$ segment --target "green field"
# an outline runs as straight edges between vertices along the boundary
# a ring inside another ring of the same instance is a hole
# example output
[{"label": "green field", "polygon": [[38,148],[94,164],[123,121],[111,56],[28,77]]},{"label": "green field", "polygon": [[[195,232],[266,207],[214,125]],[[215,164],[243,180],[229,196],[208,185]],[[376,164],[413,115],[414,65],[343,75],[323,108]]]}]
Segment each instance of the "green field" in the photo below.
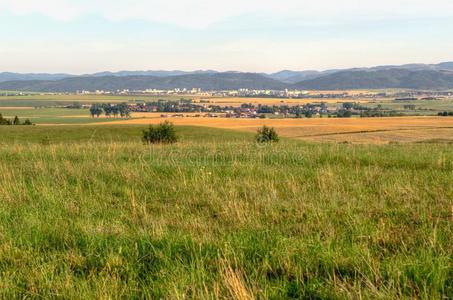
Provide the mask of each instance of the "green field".
[{"label": "green field", "polygon": [[376,145],[316,144],[284,139],[277,145],[259,146],[253,142],[253,134],[217,129],[190,127],[177,128],[182,141],[170,146],[146,146],[140,140],[140,133],[144,126],[91,126],[25,127],[4,126],[0,130],[0,293],[2,298],[37,298],[228,299],[452,299],[453,295],[453,152],[451,145],[434,144]]},{"label": "green field", "polygon": [[[5,146],[16,145],[42,144],[43,141],[58,145],[87,143],[92,144],[134,142],[141,143],[141,133],[147,127],[142,125],[130,125],[126,126],[122,125],[98,126],[69,126],[0,126],[0,135],[2,138],[0,144]],[[188,127],[178,127],[181,142],[218,142],[241,141],[253,141],[253,134],[235,131],[210,128]]]},{"label": "green field", "polygon": [[[436,100],[421,100],[400,102],[398,101],[385,101],[381,103],[371,103],[364,106],[366,106],[374,108],[381,104],[382,108],[389,110],[394,110],[410,115],[437,115],[438,112],[449,111],[453,111],[453,99],[449,98],[448,99]],[[404,108],[404,105],[408,105],[408,104],[417,106],[415,110],[408,110]]]},{"label": "green field", "polygon": [[6,118],[13,119],[16,115],[22,120],[29,119],[34,124],[46,124],[61,125],[82,124],[86,124],[100,122],[108,122],[122,120],[121,118],[91,118],[90,113],[88,109],[77,109],[55,108],[6,108],[0,108],[0,113]]},{"label": "green field", "polygon": [[122,102],[149,101],[155,101],[159,99],[176,100],[183,98],[191,98],[186,96],[129,96],[93,95],[84,95],[68,94],[66,95],[37,95],[15,96],[0,96],[0,107],[46,107],[70,105],[71,103],[78,102],[83,104],[104,103],[118,103]]}]

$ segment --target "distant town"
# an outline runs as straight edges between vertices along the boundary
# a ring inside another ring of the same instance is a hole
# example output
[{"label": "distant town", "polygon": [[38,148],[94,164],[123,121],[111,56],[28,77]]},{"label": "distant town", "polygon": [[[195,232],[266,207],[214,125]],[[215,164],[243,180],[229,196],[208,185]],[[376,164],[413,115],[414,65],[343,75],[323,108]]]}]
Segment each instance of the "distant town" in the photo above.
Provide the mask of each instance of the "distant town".
[{"label": "distant town", "polygon": [[[342,102],[332,106],[325,102],[313,103],[309,103],[301,105],[274,105],[243,103],[239,106],[223,106],[215,104],[203,103],[195,103],[190,99],[181,99],[176,101],[163,100],[153,101],[136,101],[132,103],[111,104],[107,103],[84,106],[75,104],[70,106],[66,106],[66,108],[89,108],[91,116],[99,118],[102,115],[108,118],[129,118],[132,113],[161,113],[160,118],[178,117],[243,118],[297,118],[332,117],[339,118],[362,117],[389,117],[411,115],[426,115],[430,111],[426,109],[418,108],[415,104],[405,103],[413,100],[408,99],[396,101],[406,101],[402,106],[404,110],[398,110],[386,108],[379,104],[375,106],[369,106],[356,102]],[[452,116],[453,112],[442,111],[437,113],[440,116]]]},{"label": "distant town", "polygon": [[144,90],[126,90],[106,91],[102,90],[90,91],[78,91],[77,94],[88,95],[139,95],[160,96],[183,95],[189,95],[203,97],[239,97],[282,98],[292,98],[296,99],[309,98],[346,98],[350,97],[363,98],[374,98],[393,97],[408,98],[421,96],[422,97],[448,97],[453,95],[452,91],[433,91],[411,90],[397,90],[392,92],[378,91],[362,91],[358,90],[353,93],[345,91],[318,91],[296,90],[260,90],[250,89],[226,90],[214,90],[206,91],[199,88],[186,89],[184,88],[178,88],[167,90],[150,89]]},{"label": "distant town", "polygon": [[34,95],[38,94],[43,95],[67,95],[71,94],[82,95],[103,95],[140,96],[182,96],[187,95],[199,97],[246,97],[269,98],[296,99],[324,98],[328,99],[357,98],[386,98],[390,97],[403,99],[428,98],[450,97],[453,96],[453,91],[420,90],[400,89],[378,90],[356,90],[352,91],[336,90],[323,91],[303,90],[260,90],[252,89],[224,90],[203,90],[199,88],[185,89],[187,88],[177,88],[175,89],[161,90],[157,89],[135,90],[131,90],[127,89],[111,91],[105,90],[96,90],[92,91],[86,90],[77,91],[76,93],[42,93],[22,92],[0,91],[0,96],[17,96]]}]

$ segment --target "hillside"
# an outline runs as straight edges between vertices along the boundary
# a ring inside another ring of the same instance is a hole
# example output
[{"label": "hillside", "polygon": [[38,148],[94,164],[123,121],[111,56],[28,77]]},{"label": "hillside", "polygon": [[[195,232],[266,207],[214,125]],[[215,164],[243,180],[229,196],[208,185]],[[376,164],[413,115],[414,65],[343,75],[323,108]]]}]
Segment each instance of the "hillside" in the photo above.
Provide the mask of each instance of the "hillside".
[{"label": "hillside", "polygon": [[108,90],[112,91],[125,89],[136,90],[154,89],[195,88],[201,88],[205,90],[230,90],[243,88],[260,89],[283,89],[287,86],[283,83],[261,75],[252,73],[231,73],[199,74],[195,74],[165,77],[143,76],[127,76],[121,77],[115,76],[93,77],[76,77],[53,81],[16,81],[0,83],[0,90],[10,90],[52,92],[74,92],[80,90]]},{"label": "hillside", "polygon": [[161,77],[178,76],[182,75],[201,74],[213,74],[219,72],[212,70],[200,70],[189,72],[177,70],[172,71],[168,71],[160,70],[155,71],[149,70],[151,71],[130,71],[108,72],[102,72],[91,74],[83,75],[89,77],[95,77],[116,76],[120,77],[137,76],[148,76]]},{"label": "hillside", "polygon": [[71,77],[74,75],[64,74],[52,74],[42,73],[36,74],[32,73],[26,74],[7,72],[4,72],[0,73],[0,82],[16,81],[35,80],[59,80],[65,78]]},{"label": "hillside", "polygon": [[[198,71],[188,74],[179,74],[183,71],[165,71],[123,72],[115,73],[105,72],[92,75],[76,76],[60,74],[37,74],[30,78],[36,78],[42,76],[47,80],[21,80],[26,77],[16,76],[10,73],[9,78],[17,79],[0,83],[0,90],[32,91],[39,92],[73,92],[83,90],[103,90],[112,91],[128,89],[133,90],[186,88],[186,89],[199,88],[206,90],[236,90],[242,88],[280,90],[286,89],[321,90],[359,89],[403,88],[414,89],[453,89],[453,63],[443,63],[438,65],[407,65],[399,67],[391,66],[383,66],[371,68],[362,68],[346,70],[330,70],[322,72],[312,71],[295,72],[289,70],[271,74],[267,74],[232,72]],[[58,76],[70,76],[66,78],[59,78]],[[155,74],[155,77],[148,74]]]},{"label": "hillside", "polygon": [[291,86],[291,88],[297,89],[320,90],[364,89],[398,88],[421,89],[449,89],[453,88],[453,72],[447,71],[433,71],[427,70],[417,71],[413,71],[405,69],[387,69],[383,70],[364,71],[360,70],[354,71],[344,71],[309,80],[302,81]]},{"label": "hillside", "polygon": [[297,71],[285,70],[279,72],[266,75],[268,77],[289,84],[293,84],[297,83],[301,81],[313,79],[321,77],[325,75],[331,74],[337,72],[333,70],[331,71],[316,71],[312,70],[304,71]]}]

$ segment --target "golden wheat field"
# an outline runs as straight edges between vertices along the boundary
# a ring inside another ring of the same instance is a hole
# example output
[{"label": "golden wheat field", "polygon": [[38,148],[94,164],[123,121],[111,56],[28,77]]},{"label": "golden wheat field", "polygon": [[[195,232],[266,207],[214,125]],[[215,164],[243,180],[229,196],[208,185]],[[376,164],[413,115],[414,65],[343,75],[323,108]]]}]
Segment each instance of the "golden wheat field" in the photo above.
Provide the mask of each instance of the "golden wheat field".
[{"label": "golden wheat field", "polygon": [[334,142],[371,143],[410,142],[420,142],[438,140],[453,141],[453,118],[437,117],[403,117],[381,118],[352,118],[348,119],[328,118],[298,119],[248,119],[191,117],[177,118],[161,118],[159,114],[154,114],[144,117],[142,113],[141,119],[136,119],[107,122],[98,122],[97,125],[120,124],[157,124],[167,119],[175,125],[194,126],[201,126],[232,129],[244,131],[253,131],[264,125],[276,128],[281,136],[313,141]]}]

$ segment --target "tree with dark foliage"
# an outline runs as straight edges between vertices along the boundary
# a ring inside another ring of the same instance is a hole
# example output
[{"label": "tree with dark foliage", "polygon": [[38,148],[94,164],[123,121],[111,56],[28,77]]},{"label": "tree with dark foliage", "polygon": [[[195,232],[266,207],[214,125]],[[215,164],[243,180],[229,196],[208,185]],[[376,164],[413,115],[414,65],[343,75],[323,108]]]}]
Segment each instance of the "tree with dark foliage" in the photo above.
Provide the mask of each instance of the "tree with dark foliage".
[{"label": "tree with dark foliage", "polygon": [[173,124],[168,121],[166,121],[156,126],[150,125],[148,129],[143,131],[143,141],[147,144],[169,144],[177,142],[178,138]]},{"label": "tree with dark foliage", "polygon": [[258,129],[257,134],[255,138],[257,143],[270,143],[279,142],[279,137],[277,133],[274,128],[266,127],[268,126],[263,126],[262,128]]}]

